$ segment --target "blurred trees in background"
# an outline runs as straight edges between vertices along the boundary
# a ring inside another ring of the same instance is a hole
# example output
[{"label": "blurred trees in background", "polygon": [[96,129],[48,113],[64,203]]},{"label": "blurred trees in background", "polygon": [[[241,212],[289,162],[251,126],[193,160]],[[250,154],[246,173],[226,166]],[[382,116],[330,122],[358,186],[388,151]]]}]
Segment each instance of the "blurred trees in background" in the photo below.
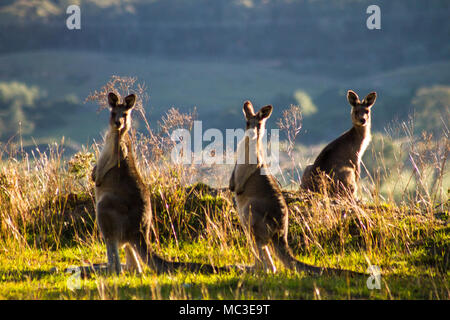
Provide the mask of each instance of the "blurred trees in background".
[{"label": "blurred trees in background", "polygon": [[13,81],[11,82],[0,82],[0,140],[6,140],[18,134],[25,135],[29,135],[33,133],[36,128],[43,127],[50,129],[56,127],[62,126],[69,121],[68,116],[74,112],[79,108],[79,101],[74,95],[68,95],[60,99],[48,99],[45,91],[40,90],[37,86],[29,86],[23,83]]},{"label": "blurred trees in background", "polygon": [[381,8],[381,30],[371,31],[366,28],[366,8],[374,2],[367,0],[205,0],[184,1],[180,0],[156,0],[152,1],[136,0],[119,1],[109,0],[80,0],[82,30],[69,32],[63,23],[68,16],[65,12],[68,5],[73,3],[67,0],[11,0],[0,3],[0,53],[43,48],[61,48],[108,51],[183,57],[191,56],[247,58],[320,60],[336,64],[351,65],[362,60],[367,64],[359,69],[360,73],[383,70],[408,64],[448,58],[450,54],[450,44],[447,40],[450,33],[448,19],[450,12],[449,2],[445,0],[403,0],[395,1],[385,0],[375,1]]}]

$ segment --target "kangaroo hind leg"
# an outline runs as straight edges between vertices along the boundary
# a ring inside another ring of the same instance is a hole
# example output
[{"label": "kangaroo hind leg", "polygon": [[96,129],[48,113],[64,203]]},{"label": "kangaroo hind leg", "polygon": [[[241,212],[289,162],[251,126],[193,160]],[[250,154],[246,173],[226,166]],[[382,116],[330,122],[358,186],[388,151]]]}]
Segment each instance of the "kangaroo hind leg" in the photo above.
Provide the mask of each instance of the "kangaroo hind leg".
[{"label": "kangaroo hind leg", "polygon": [[277,270],[275,266],[272,258],[270,253],[268,245],[262,245],[258,244],[256,245],[257,249],[257,255],[255,258],[255,267],[260,270],[262,269],[267,272],[271,272],[276,273]]},{"label": "kangaroo hind leg", "polygon": [[115,272],[116,274],[120,274],[122,269],[120,261],[119,250],[118,242],[115,240],[106,240],[107,255],[108,263],[108,267],[110,272]]},{"label": "kangaroo hind leg", "polygon": [[133,271],[140,274],[142,273],[142,269],[141,264],[134,248],[129,244],[128,243],[125,247],[126,261],[126,265],[125,267],[127,271]]},{"label": "kangaroo hind leg", "polygon": [[267,245],[263,247],[264,252],[263,253],[263,259],[265,262],[265,266],[266,270],[269,270],[276,274],[277,270],[277,269],[270,253],[270,249],[268,245]]}]

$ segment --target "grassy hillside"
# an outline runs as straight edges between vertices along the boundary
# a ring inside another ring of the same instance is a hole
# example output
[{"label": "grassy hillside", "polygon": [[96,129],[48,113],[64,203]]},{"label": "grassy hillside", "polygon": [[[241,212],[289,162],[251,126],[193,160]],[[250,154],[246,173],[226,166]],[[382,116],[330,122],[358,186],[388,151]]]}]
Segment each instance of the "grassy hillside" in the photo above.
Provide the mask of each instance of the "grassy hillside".
[{"label": "grassy hillside", "polygon": [[[72,273],[64,273],[65,268],[104,262],[106,253],[95,223],[93,185],[88,178],[92,163],[88,153],[80,154],[67,162],[63,161],[55,148],[52,153],[39,155],[31,165],[26,161],[6,160],[0,167],[0,299],[449,299],[449,203],[438,203],[421,192],[422,202],[408,201],[399,206],[374,195],[373,199],[360,204],[333,201],[326,197],[314,197],[294,192],[284,193],[290,208],[289,243],[298,259],[311,264],[367,272],[369,265],[378,266],[382,272],[379,289],[367,287],[369,275],[351,278],[343,276],[311,276],[286,270],[277,262],[279,273],[242,272],[238,270],[210,275],[200,275],[181,270],[173,274],[156,274],[148,267],[141,277],[130,272],[119,276],[96,275],[88,279],[79,279],[78,288],[70,287]],[[154,218],[153,250],[170,260],[209,263],[218,266],[242,264],[251,265],[254,261],[249,243],[239,225],[231,194],[225,189],[212,189],[203,184],[189,185],[185,183],[200,169],[174,166],[164,162],[160,165],[148,161],[141,169],[152,196]]]},{"label": "grassy hillside", "polygon": [[[97,145],[68,159],[63,157],[61,145],[53,145],[50,151],[19,159],[12,155],[4,158],[0,166],[0,298],[7,299],[450,299],[449,266],[450,241],[448,189],[448,140],[432,140],[407,136],[401,149],[386,140],[387,152],[391,146],[396,156],[386,162],[382,153],[374,152],[373,174],[362,182],[358,203],[297,192],[298,176],[280,176],[280,182],[290,181],[293,188],[283,193],[289,206],[289,244],[298,259],[314,265],[346,269],[366,273],[370,266],[377,266],[381,272],[379,289],[368,286],[369,276],[312,276],[287,270],[278,262],[279,274],[236,270],[210,275],[199,275],[181,270],[171,274],[156,274],[148,267],[142,276],[127,272],[120,276],[96,275],[88,279],[78,279],[74,288],[72,274],[63,272],[66,268],[104,262],[106,251],[95,223],[93,182],[89,178],[97,150]],[[201,166],[179,166],[172,163],[166,154],[154,159],[150,148],[158,148],[158,144],[150,144],[141,136],[136,141],[139,167],[150,191],[154,215],[152,239],[152,248],[167,259],[177,261],[194,261],[218,266],[252,264],[254,260],[250,244],[239,224],[232,195],[226,188],[212,188],[200,183],[191,183],[206,178],[221,185],[229,179],[229,168]],[[416,165],[414,170],[404,171],[403,158],[399,152],[406,152]],[[299,170],[298,163],[287,158],[281,161],[287,172]],[[391,178],[390,183],[384,185],[380,183],[382,177]],[[396,189],[400,189],[400,201],[395,201]]]}]

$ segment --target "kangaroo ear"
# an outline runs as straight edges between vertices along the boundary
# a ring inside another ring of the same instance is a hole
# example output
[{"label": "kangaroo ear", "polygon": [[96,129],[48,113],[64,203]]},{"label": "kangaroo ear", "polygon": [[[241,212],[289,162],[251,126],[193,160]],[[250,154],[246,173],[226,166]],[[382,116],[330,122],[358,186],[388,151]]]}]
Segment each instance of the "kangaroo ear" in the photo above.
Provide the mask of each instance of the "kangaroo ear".
[{"label": "kangaroo ear", "polygon": [[348,103],[349,101],[350,105],[354,107],[355,106],[359,103],[360,103],[358,95],[353,91],[352,90],[348,90],[347,95]]},{"label": "kangaroo ear", "polygon": [[108,103],[110,106],[111,107],[115,107],[117,104],[119,100],[116,94],[112,92],[111,91],[108,95]]},{"label": "kangaroo ear", "polygon": [[273,109],[272,105],[269,105],[262,107],[258,113],[259,117],[261,120],[264,119],[269,118],[271,114]]},{"label": "kangaroo ear", "polygon": [[244,115],[246,119],[248,119],[255,116],[254,109],[252,103],[249,101],[245,101],[243,108]]},{"label": "kangaroo ear", "polygon": [[130,109],[134,107],[136,102],[136,96],[135,94],[131,94],[124,98],[125,105],[127,109]]},{"label": "kangaroo ear", "polygon": [[377,95],[376,92],[371,92],[365,97],[362,103],[366,105],[368,107],[370,107],[375,103]]}]

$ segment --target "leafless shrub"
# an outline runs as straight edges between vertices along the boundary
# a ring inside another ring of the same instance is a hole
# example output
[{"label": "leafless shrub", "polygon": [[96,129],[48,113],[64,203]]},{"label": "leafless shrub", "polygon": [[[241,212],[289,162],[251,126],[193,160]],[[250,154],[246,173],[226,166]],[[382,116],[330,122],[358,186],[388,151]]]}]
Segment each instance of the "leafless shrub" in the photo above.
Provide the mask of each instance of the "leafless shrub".
[{"label": "leafless shrub", "polygon": [[294,151],[296,139],[300,132],[302,127],[302,111],[300,106],[291,105],[289,109],[282,111],[282,117],[277,121],[277,125],[282,132],[285,132],[287,140],[287,143],[285,144],[286,152],[291,161],[292,168],[291,169],[291,183],[295,183],[294,174],[296,173],[299,178],[300,174],[298,168],[295,163]]},{"label": "leafless shrub", "polygon": [[135,110],[137,110],[141,113],[145,114],[144,104],[148,101],[148,96],[146,92],[145,84],[136,83],[137,79],[136,77],[122,77],[114,75],[111,78],[101,89],[97,90],[90,94],[88,96],[85,100],[85,102],[92,102],[97,103],[99,107],[98,112],[108,108],[108,101],[107,96],[109,92],[113,92],[120,97],[125,97],[128,95],[133,93],[137,95]]},{"label": "leafless shrub", "polygon": [[292,152],[295,146],[295,141],[302,128],[302,112],[300,106],[291,105],[289,109],[282,111],[282,117],[277,121],[277,125],[279,129],[285,132],[287,139],[288,144],[287,145],[287,152],[290,157],[292,156]]},{"label": "leafless shrub", "polygon": [[196,110],[189,113],[181,113],[178,109],[171,107],[157,123],[157,130],[148,130],[148,137],[142,137],[144,142],[149,146],[145,150],[146,157],[152,161],[157,161],[162,159],[164,155],[167,155],[174,146],[176,142],[171,139],[171,134],[174,130],[183,128],[188,130],[192,129],[194,121],[196,117]]}]

